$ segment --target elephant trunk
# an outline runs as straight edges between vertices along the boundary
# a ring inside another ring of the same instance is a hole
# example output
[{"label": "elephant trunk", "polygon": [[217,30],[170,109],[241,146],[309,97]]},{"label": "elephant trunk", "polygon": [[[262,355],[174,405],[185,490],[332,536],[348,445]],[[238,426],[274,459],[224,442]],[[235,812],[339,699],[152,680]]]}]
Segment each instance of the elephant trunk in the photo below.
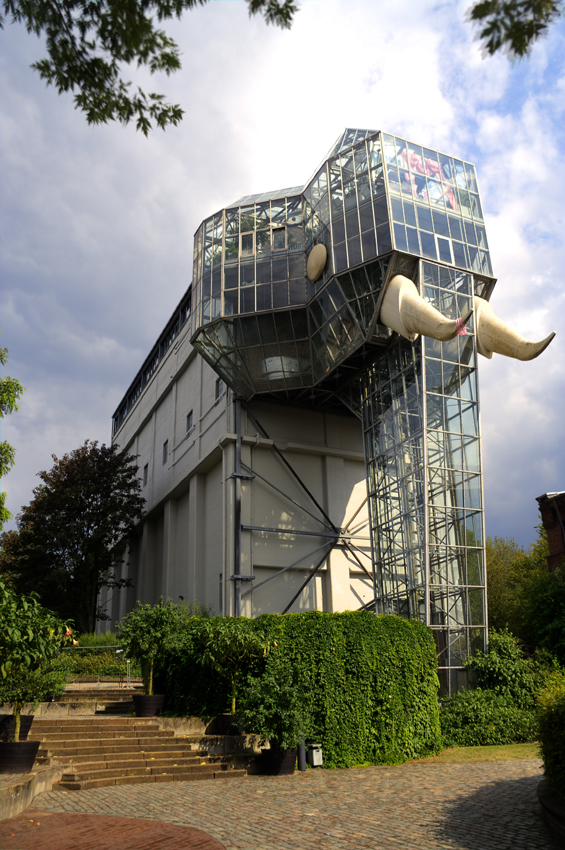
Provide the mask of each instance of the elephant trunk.
[{"label": "elephant trunk", "polygon": [[544,351],[553,339],[556,333],[551,333],[543,340],[539,342],[528,341],[498,318],[490,305],[485,299],[475,296],[474,300],[475,308],[477,348],[479,353],[490,359],[495,352],[506,356],[525,361],[534,359]]},{"label": "elephant trunk", "polygon": [[472,315],[472,310],[460,319],[454,320],[447,319],[435,308],[421,297],[414,283],[403,275],[395,275],[388,284],[383,300],[380,313],[380,322],[409,340],[414,341],[419,334],[438,340],[445,341],[452,339],[458,334]]}]

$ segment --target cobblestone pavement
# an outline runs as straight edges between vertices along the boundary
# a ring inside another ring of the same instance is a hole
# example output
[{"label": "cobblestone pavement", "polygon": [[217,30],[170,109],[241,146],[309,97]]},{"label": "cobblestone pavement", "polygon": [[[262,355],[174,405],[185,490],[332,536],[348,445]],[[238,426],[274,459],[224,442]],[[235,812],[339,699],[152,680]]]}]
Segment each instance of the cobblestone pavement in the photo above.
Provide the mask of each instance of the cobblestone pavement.
[{"label": "cobblestone pavement", "polygon": [[111,787],[77,792],[52,791],[34,798],[34,811],[77,812],[150,819],[201,829],[222,843],[227,850],[369,850],[436,850],[440,848],[459,850],[560,850],[543,821],[535,790],[541,777],[541,761],[536,758],[501,762],[454,764],[409,763],[401,766],[368,767],[345,770],[311,770],[288,777],[249,777],[221,782],[170,783]]}]

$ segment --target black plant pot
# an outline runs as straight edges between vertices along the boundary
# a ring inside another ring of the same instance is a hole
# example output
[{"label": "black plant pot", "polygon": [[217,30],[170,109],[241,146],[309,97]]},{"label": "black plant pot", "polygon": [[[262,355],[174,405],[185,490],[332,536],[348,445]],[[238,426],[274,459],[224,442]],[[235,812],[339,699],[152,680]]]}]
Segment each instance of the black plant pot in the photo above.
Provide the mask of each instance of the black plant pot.
[{"label": "black plant pot", "polygon": [[[6,715],[2,714],[0,717],[0,742],[12,742],[15,725],[15,719],[14,715]],[[20,726],[19,741],[26,741],[33,721],[34,715],[20,715]]]},{"label": "black plant pot", "polygon": [[20,742],[0,743],[0,774],[19,774],[28,773],[33,767],[38,750],[40,745],[40,741],[18,741]]},{"label": "black plant pot", "polygon": [[157,695],[133,694],[132,696],[136,717],[152,717],[160,715],[164,701],[164,695]]},{"label": "black plant pot", "polygon": [[294,774],[297,755],[297,749],[273,749],[262,749],[262,772],[266,775],[290,775]]}]

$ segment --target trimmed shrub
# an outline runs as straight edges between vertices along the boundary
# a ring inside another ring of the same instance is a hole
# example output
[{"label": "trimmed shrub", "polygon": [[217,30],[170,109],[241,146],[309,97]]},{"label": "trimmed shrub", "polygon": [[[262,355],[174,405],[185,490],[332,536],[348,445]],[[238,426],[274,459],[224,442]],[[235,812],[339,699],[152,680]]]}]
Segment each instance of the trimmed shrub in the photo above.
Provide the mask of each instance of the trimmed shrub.
[{"label": "trimmed shrub", "polygon": [[539,710],[539,732],[541,753],[544,763],[544,771],[545,777],[550,787],[559,794],[565,796],[565,675],[561,673],[554,673],[550,678],[545,688],[538,698]]},{"label": "trimmed shrub", "polygon": [[537,730],[536,714],[533,710],[519,707],[511,698],[500,695],[492,691],[478,689],[461,693],[444,704],[440,713],[441,726],[444,747],[463,747],[497,745],[530,742],[536,740]]},{"label": "trimmed shrub", "polygon": [[[250,662],[247,675],[238,677],[237,703],[246,717],[246,731],[261,734],[262,717],[266,722],[277,702],[277,687],[285,691],[285,704],[294,717],[286,716],[283,738],[302,732],[308,740],[321,743],[324,749],[324,763],[329,767],[348,767],[363,763],[384,764],[397,763],[439,752],[441,741],[437,701],[437,660],[431,631],[421,624],[392,616],[376,616],[368,612],[321,613],[309,612],[301,614],[265,615],[253,620],[241,620],[267,647],[265,655]],[[205,642],[210,639],[210,620],[207,627],[196,619],[185,623],[178,646],[163,659],[158,675],[158,688],[166,694],[165,709],[174,714],[213,715],[230,709],[230,689],[226,679],[212,675],[201,663]]]}]

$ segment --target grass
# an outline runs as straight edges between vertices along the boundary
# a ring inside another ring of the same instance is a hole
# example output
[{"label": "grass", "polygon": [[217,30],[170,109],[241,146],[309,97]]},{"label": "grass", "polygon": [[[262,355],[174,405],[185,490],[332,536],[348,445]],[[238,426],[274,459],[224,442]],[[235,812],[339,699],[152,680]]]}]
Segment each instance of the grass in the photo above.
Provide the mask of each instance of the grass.
[{"label": "grass", "polygon": [[468,762],[490,762],[532,758],[539,758],[539,744],[534,743],[493,746],[461,747],[456,747],[443,750],[439,756],[432,756],[413,761],[412,763],[437,763],[442,764]]}]

